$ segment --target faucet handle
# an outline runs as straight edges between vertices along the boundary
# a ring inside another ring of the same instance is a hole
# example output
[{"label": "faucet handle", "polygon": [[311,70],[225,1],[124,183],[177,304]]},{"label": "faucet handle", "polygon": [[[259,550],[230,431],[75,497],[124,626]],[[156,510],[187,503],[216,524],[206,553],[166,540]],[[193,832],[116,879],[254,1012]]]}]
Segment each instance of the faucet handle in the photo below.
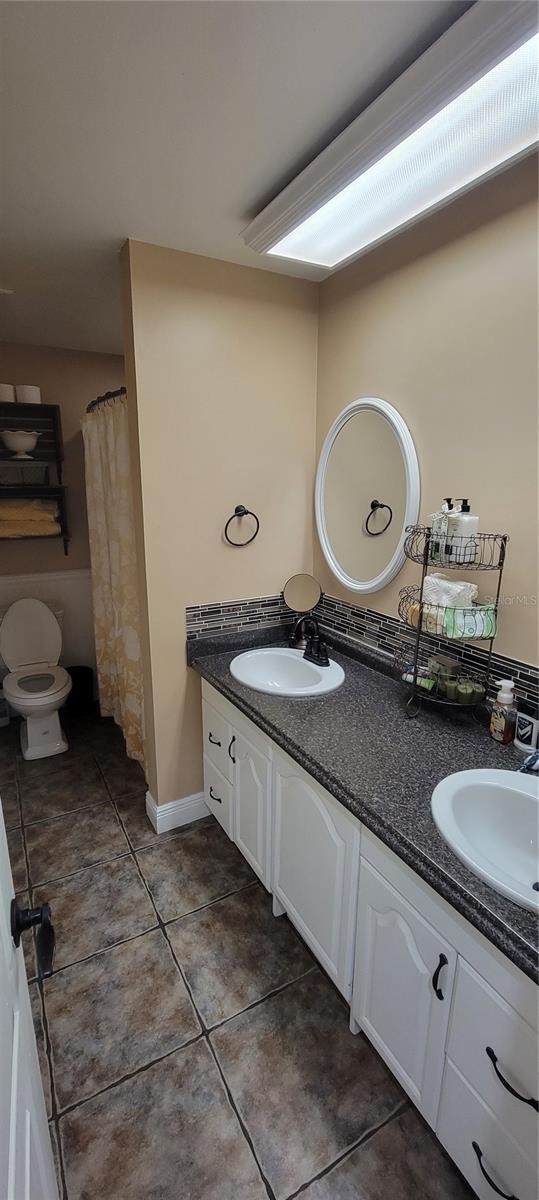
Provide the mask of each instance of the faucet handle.
[{"label": "faucet handle", "polygon": [[319,658],[319,664],[323,666],[329,666],[329,658],[326,644],[324,640],[320,639],[319,644],[319,648],[318,652]]}]

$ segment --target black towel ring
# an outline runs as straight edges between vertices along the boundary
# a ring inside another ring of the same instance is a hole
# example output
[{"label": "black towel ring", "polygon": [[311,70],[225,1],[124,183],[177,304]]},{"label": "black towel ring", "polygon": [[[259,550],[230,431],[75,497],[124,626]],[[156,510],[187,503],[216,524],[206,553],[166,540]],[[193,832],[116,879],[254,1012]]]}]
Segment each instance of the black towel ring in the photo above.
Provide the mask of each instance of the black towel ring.
[{"label": "black towel ring", "polygon": [[[247,509],[244,505],[237,505],[232,515],[225,524],[224,535],[226,540],[231,546],[240,547],[249,545],[256,537],[259,531],[260,525],[259,519],[252,511]],[[251,516],[256,523],[256,527],[251,537],[243,542],[237,542],[231,539],[228,534],[228,529],[232,521],[237,518],[240,519],[245,516]]]},{"label": "black towel ring", "polygon": [[[391,523],[393,514],[390,506],[375,499],[371,501],[370,510],[365,523],[365,528],[368,535],[372,537],[376,537],[385,532]],[[369,529],[369,522],[376,511],[381,509],[385,509],[389,512],[389,517],[386,524],[383,528],[375,532]]]}]

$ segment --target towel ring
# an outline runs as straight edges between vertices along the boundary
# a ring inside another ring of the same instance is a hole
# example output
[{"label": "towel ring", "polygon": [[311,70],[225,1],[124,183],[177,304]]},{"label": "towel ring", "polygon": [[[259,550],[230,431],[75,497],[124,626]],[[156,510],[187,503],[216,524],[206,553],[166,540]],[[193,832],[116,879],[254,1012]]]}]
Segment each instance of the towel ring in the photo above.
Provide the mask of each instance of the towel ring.
[{"label": "towel ring", "polygon": [[[387,530],[392,521],[393,513],[390,506],[375,499],[371,501],[370,510],[365,523],[365,529],[368,535],[372,537],[380,536],[384,532]],[[369,528],[369,522],[376,511],[381,509],[385,509],[389,512],[389,517],[385,526],[381,529],[375,532]]]},{"label": "towel ring", "polygon": [[[232,546],[237,547],[241,547],[249,545],[256,537],[259,531],[260,525],[259,519],[252,511],[247,509],[244,505],[237,505],[232,515],[226,523],[224,531],[224,536],[227,542]],[[237,542],[230,538],[228,532],[229,527],[232,521],[250,515],[256,523],[256,527],[252,535],[245,542]]]}]

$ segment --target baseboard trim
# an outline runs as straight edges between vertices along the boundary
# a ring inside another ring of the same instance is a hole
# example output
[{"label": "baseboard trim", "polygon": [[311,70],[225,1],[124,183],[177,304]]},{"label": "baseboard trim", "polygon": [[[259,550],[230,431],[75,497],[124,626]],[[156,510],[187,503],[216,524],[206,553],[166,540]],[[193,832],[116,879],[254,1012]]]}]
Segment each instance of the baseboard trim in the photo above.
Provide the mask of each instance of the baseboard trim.
[{"label": "baseboard trim", "polygon": [[202,792],[160,805],[156,804],[150,792],[146,792],[146,812],[155,831],[159,834],[203,818],[209,815],[209,810],[204,801],[204,796]]}]

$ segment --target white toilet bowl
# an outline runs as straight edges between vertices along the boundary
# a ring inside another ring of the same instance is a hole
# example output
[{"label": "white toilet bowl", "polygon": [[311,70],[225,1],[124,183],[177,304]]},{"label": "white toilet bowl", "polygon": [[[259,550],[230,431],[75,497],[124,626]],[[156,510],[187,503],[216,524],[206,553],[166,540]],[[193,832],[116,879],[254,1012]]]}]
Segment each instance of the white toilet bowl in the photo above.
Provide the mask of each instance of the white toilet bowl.
[{"label": "white toilet bowl", "polygon": [[10,673],[3,680],[4,694],[11,707],[23,717],[20,735],[23,757],[28,760],[41,758],[63,753],[68,749],[68,744],[61,728],[58,711],[71,692],[72,682],[67,670],[58,665],[62,642],[60,626],[51,610],[41,600],[25,599],[13,603],[5,614],[0,627],[0,653]]}]

